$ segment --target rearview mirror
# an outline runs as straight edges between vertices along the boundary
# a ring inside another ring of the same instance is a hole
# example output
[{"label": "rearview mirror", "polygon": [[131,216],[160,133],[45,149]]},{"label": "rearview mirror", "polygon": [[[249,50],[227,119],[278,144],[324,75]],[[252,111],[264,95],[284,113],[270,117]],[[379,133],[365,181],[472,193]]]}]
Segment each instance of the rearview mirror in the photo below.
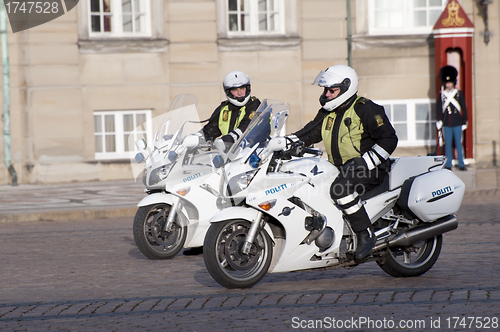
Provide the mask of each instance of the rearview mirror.
[{"label": "rearview mirror", "polygon": [[274,137],[269,141],[267,149],[274,152],[277,151],[281,150],[286,148],[286,141],[284,137]]},{"label": "rearview mirror", "polygon": [[142,151],[146,149],[147,145],[144,139],[139,139],[135,141],[135,144],[138,149]]},{"label": "rearview mirror", "polygon": [[196,135],[188,135],[184,140],[182,144],[184,146],[187,148],[193,148],[199,145],[199,137]]}]

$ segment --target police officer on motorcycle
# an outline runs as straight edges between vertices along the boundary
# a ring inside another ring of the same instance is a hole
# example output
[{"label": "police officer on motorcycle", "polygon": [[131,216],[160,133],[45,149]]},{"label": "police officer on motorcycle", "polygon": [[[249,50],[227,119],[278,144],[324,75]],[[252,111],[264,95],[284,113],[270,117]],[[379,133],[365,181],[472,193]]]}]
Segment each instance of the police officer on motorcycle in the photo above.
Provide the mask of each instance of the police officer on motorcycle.
[{"label": "police officer on motorcycle", "polygon": [[[220,104],[215,110],[209,119],[207,124],[202,128],[202,133],[206,140],[214,140],[214,146],[221,151],[228,151],[230,147],[234,144],[246,129],[261,103],[259,99],[251,95],[251,86],[249,78],[246,74],[240,71],[232,71],[226,75],[223,81],[223,86],[227,99]],[[202,247],[194,247],[184,251],[183,255],[197,255],[203,252]]]},{"label": "police officer on motorcycle", "polygon": [[204,136],[208,140],[213,140],[222,135],[221,139],[217,139],[214,143],[219,149],[226,151],[232,146],[246,129],[261,102],[258,98],[251,96],[251,87],[249,77],[244,73],[240,71],[232,71],[223,79],[223,86],[227,99],[220,104],[215,110],[210,118],[208,123],[202,128]]},{"label": "police officer on motorcycle", "polygon": [[386,162],[397,146],[398,139],[394,129],[387,117],[384,108],[368,99],[358,96],[358,76],[352,68],[344,65],[336,65],[326,69],[319,74],[313,84],[325,88],[320,98],[321,108],[313,120],[308,123],[300,130],[291,135],[293,140],[297,138],[307,146],[323,141],[325,146],[329,161],[339,168],[340,173],[331,186],[330,194],[334,202],[344,213],[357,237],[357,246],[354,259],[358,261],[363,261],[369,256],[376,241],[368,215],[360,199],[360,195],[379,185],[387,174],[384,169]]}]

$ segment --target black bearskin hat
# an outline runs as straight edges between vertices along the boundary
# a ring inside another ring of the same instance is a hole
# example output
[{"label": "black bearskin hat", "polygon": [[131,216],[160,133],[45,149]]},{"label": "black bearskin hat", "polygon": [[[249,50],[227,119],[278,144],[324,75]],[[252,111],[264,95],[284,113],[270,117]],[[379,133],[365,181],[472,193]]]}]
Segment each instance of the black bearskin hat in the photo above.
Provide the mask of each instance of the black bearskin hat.
[{"label": "black bearskin hat", "polygon": [[443,85],[444,85],[448,82],[453,82],[456,86],[457,80],[458,72],[456,68],[452,66],[448,65],[443,67],[442,67],[439,72],[439,76]]}]

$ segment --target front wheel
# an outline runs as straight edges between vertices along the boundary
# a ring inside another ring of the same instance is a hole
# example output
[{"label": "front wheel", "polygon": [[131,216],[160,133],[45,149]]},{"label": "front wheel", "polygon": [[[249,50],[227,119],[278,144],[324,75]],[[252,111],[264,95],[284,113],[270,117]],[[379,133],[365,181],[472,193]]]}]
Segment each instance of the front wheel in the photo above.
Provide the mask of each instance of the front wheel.
[{"label": "front wheel", "polygon": [[162,203],[139,207],[135,216],[133,224],[133,229],[134,239],[139,250],[148,258],[154,260],[169,259],[174,257],[182,248],[185,242],[187,233],[187,227],[179,225],[178,216],[175,217],[173,227],[170,232],[165,231],[165,225],[171,209],[170,205]]},{"label": "front wheel", "polygon": [[237,219],[239,220],[229,220],[212,224],[207,232],[204,243],[204,259],[207,269],[213,278],[221,285],[228,288],[247,288],[251,287],[261,280],[268,271],[272,258],[272,243],[270,238],[266,231],[262,230],[256,234],[255,238],[248,255],[242,253],[241,250],[251,226],[251,223],[245,220]]},{"label": "front wheel", "polygon": [[399,248],[388,248],[386,253],[382,259],[383,260],[377,261],[380,268],[390,275],[396,277],[409,277],[420,276],[429,270],[437,260],[441,250],[442,244],[442,235],[439,235],[420,242],[409,247]]}]

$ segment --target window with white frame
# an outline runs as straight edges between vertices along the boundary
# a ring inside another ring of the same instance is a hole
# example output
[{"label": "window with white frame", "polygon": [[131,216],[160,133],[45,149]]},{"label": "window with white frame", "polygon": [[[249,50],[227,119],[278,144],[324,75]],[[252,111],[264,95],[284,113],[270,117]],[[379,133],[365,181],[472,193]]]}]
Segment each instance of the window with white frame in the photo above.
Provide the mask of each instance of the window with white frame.
[{"label": "window with white frame", "polygon": [[142,37],[151,35],[150,0],[88,0],[89,18],[89,35],[92,37]]},{"label": "window with white frame", "polygon": [[95,148],[95,155],[96,159],[125,159],[130,157],[132,152],[137,152],[133,142],[141,138],[152,138],[151,110],[131,110],[129,111],[98,111],[94,112],[94,126]]},{"label": "window with white frame", "polygon": [[226,0],[227,20],[227,31],[228,35],[254,35],[277,34],[284,33],[284,0]]},{"label": "window with white frame", "polygon": [[447,0],[368,0],[369,20],[369,30],[371,35],[408,34],[421,34],[430,33],[437,20],[447,4]]},{"label": "window with white frame", "polygon": [[418,146],[426,146],[435,144],[436,133],[435,124],[435,101],[428,99],[413,99],[411,100],[386,100],[376,101],[376,103],[383,106],[390,121],[395,129],[399,140],[397,145],[405,147]]}]

